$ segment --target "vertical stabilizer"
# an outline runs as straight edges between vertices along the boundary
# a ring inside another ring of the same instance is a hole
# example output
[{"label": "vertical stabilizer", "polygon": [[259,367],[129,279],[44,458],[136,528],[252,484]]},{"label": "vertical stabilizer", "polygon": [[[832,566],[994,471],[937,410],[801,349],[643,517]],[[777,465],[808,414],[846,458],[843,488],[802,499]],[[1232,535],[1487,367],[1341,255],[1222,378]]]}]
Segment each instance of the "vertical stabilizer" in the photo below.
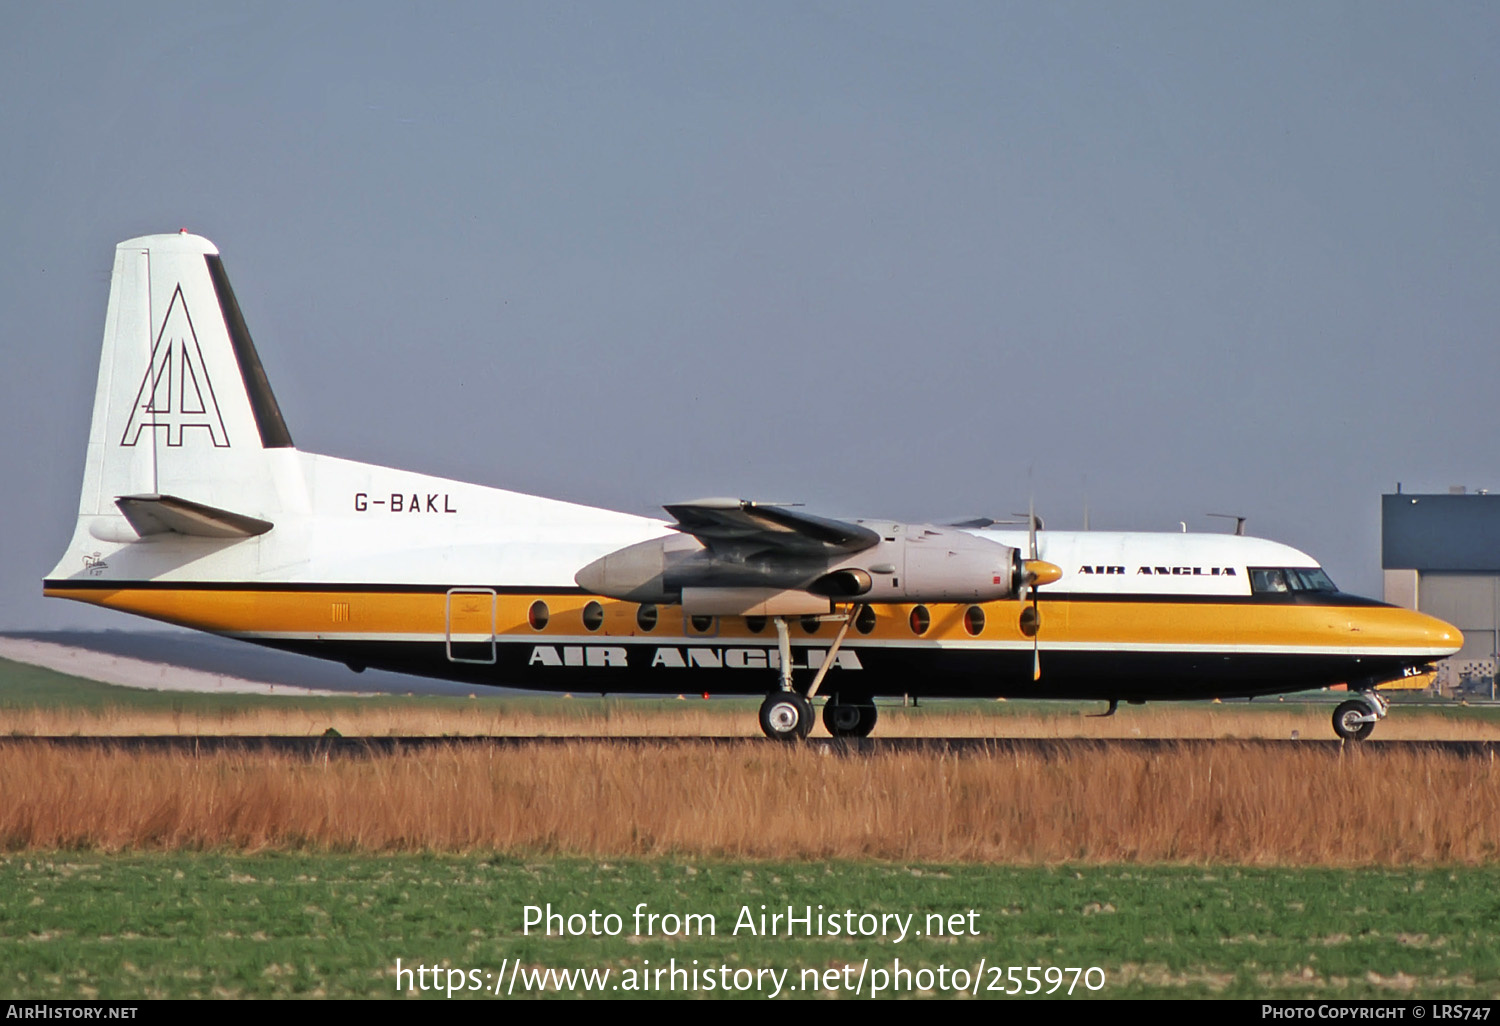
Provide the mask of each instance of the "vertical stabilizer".
[{"label": "vertical stabilizer", "polygon": [[205,238],[185,233],[132,239],[117,246],[79,516],[119,518],[121,496],[164,494],[261,517],[274,512],[275,492],[266,451],[293,445],[214,245]]}]

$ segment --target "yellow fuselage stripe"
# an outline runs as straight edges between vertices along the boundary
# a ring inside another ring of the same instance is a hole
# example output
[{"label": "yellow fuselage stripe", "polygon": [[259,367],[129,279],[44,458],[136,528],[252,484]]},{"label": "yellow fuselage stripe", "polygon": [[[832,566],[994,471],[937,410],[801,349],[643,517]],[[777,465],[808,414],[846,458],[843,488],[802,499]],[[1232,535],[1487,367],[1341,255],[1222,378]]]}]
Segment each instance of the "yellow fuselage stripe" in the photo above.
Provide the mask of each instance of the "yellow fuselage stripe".
[{"label": "yellow fuselage stripe", "polygon": [[[166,588],[72,588],[49,586],[44,593],[215,633],[247,635],[358,636],[374,641],[385,635],[447,637],[496,635],[502,640],[572,636],[753,640],[774,641],[775,633],[768,625],[755,634],[740,617],[714,618],[708,631],[696,631],[678,606],[661,606],[655,628],[644,632],[636,623],[637,604],[579,594],[452,594],[440,592],[381,591]],[[1185,602],[1162,601],[1094,601],[1044,600],[1039,604],[1043,636],[1047,642],[1099,645],[1336,647],[1365,651],[1443,647],[1437,620],[1394,607]],[[868,640],[920,645],[924,642],[1031,643],[1019,626],[1023,602],[983,602],[984,628],[977,636],[966,631],[963,604],[929,604],[930,626],[920,637],[910,627],[911,604],[876,605],[876,625],[869,635],[850,630],[846,645]],[[831,643],[838,624],[822,621],[812,633],[793,620],[792,641]],[[604,608],[603,625],[591,632],[584,625],[583,610],[592,601]],[[530,627],[527,614],[535,602],[546,603],[547,623],[541,631]]]}]

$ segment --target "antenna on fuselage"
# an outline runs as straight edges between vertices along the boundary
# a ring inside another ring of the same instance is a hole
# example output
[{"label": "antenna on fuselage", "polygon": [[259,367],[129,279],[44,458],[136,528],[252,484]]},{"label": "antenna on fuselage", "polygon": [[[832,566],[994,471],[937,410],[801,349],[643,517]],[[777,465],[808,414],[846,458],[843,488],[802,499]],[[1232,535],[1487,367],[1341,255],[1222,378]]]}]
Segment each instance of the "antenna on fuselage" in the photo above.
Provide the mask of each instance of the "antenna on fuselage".
[{"label": "antenna on fuselage", "polygon": [[1237,536],[1243,536],[1246,530],[1244,530],[1247,517],[1242,515],[1215,513],[1208,513],[1207,516],[1235,520],[1235,525],[1234,534]]}]

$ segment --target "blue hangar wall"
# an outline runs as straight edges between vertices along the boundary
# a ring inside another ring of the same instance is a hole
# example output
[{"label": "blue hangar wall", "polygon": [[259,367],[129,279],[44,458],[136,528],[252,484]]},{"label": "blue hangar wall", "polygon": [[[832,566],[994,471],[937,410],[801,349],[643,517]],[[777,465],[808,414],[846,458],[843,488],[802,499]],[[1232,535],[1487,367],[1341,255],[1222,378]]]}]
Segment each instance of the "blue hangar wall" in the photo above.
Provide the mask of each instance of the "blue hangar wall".
[{"label": "blue hangar wall", "polygon": [[1432,614],[1459,627],[1465,635],[1465,647],[1443,667],[1439,682],[1454,685],[1463,676],[1475,681],[1494,679],[1500,658],[1500,547],[1500,495],[1470,494],[1456,488],[1446,494],[1398,493],[1382,495],[1382,559],[1386,601]]}]

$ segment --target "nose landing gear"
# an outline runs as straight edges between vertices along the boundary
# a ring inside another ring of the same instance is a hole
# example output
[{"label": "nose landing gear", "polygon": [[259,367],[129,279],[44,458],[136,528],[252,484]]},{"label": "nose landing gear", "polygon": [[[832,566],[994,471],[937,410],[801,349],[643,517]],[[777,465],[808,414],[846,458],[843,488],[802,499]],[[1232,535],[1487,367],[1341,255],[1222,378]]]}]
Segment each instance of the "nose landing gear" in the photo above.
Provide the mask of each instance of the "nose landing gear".
[{"label": "nose landing gear", "polygon": [[1344,741],[1363,741],[1372,734],[1376,723],[1386,716],[1390,702],[1371,688],[1360,690],[1358,698],[1343,702],[1335,710],[1332,720],[1334,732]]}]

